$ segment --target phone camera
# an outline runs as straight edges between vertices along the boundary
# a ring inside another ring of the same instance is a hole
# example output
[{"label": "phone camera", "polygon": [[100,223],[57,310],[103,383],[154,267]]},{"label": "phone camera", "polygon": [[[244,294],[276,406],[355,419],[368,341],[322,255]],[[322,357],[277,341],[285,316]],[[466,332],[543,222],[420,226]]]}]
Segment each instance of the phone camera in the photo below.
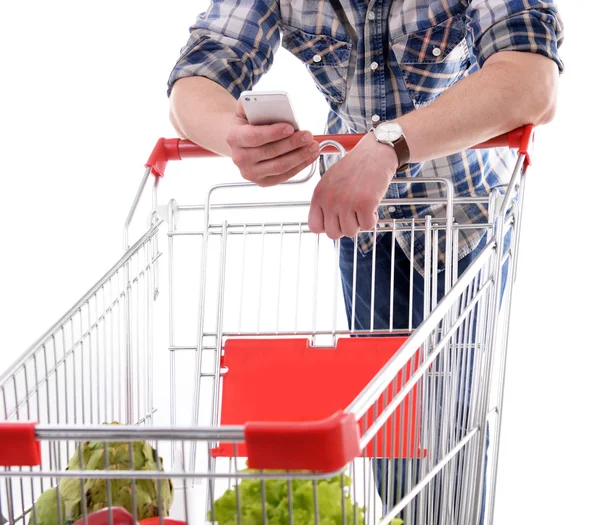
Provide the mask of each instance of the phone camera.
[{"label": "phone camera", "polygon": [[250,99],[251,98],[247,97],[246,96],[245,101],[249,102],[247,101],[250,101]]}]

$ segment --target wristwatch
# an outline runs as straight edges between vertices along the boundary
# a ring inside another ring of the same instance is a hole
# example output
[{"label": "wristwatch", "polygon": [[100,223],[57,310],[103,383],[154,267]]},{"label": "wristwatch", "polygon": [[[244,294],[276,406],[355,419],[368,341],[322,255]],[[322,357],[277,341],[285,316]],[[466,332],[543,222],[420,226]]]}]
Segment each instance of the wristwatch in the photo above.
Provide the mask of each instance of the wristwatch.
[{"label": "wristwatch", "polygon": [[374,133],[376,140],[382,144],[386,144],[394,148],[398,159],[398,166],[397,171],[402,171],[409,167],[410,151],[402,128],[399,123],[391,121],[380,121],[374,125],[371,129]]}]

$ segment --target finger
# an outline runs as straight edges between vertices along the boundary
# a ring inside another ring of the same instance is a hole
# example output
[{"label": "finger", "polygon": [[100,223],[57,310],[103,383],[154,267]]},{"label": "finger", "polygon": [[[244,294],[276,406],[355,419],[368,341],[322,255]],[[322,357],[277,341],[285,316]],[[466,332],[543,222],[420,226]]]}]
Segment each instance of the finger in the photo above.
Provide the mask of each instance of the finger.
[{"label": "finger", "polygon": [[358,232],[360,228],[358,218],[355,212],[352,211],[347,213],[340,216],[339,218],[341,229],[343,236],[350,237],[354,237]]},{"label": "finger", "polygon": [[313,198],[310,209],[308,219],[308,226],[311,232],[318,234],[325,232],[325,227],[323,211],[319,203]]},{"label": "finger", "polygon": [[312,164],[315,160],[307,160],[284,174],[264,177],[257,181],[257,185],[264,187],[269,187],[277,185],[290,179]]},{"label": "finger", "polygon": [[246,153],[250,162],[257,163],[284,155],[304,146],[314,146],[318,147],[318,143],[314,141],[311,133],[307,131],[293,133],[291,137],[271,142],[259,147],[246,149]]},{"label": "finger", "polygon": [[306,165],[315,161],[319,155],[319,145],[314,143],[273,159],[258,163],[252,171],[258,178],[262,178],[274,175],[279,175],[284,174],[296,168],[301,165]]},{"label": "finger", "polygon": [[240,125],[231,130],[227,138],[228,142],[231,147],[246,148],[256,148],[272,142],[287,138],[293,135],[294,131],[293,127],[286,123],[279,123],[275,124],[257,126],[249,125]]},{"label": "finger", "polygon": [[338,214],[333,210],[328,210],[324,212],[325,231],[326,235],[332,240],[336,240],[340,239],[343,235]]},{"label": "finger", "polygon": [[372,206],[361,206],[357,211],[357,217],[359,224],[360,230],[367,231],[374,229],[378,219],[378,215]]}]

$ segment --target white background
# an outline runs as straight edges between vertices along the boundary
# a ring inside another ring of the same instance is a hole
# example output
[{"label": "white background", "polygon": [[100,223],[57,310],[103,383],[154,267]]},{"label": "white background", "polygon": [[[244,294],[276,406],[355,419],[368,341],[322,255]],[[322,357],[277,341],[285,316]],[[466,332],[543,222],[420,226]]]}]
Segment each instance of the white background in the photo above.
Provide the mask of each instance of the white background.
[{"label": "white background", "polygon": [[[0,206],[0,371],[6,368],[77,300],[120,256],[122,244],[122,226],[140,179],[145,161],[158,136],[175,136],[167,119],[166,79],[197,13],[204,8],[206,2],[106,1],[100,3],[27,1],[2,3],[0,10]],[[595,4],[590,0],[560,2],[568,36],[561,52],[567,68],[560,84],[559,114],[552,124],[538,131],[534,168],[530,172],[518,279],[514,300],[496,517],[499,524],[597,522],[598,468],[596,424],[598,394],[599,344],[594,333],[600,318],[597,302],[599,287],[595,271],[598,244],[594,210],[600,195],[597,124],[600,117],[597,86],[597,49]],[[277,56],[274,68],[258,87],[286,89],[293,98],[303,126],[318,134],[323,129],[325,105],[302,66],[283,50]],[[187,176],[191,189],[187,201],[201,201],[203,182],[236,178],[229,161],[209,161],[204,170]],[[184,173],[180,168],[170,171],[174,177]]]}]

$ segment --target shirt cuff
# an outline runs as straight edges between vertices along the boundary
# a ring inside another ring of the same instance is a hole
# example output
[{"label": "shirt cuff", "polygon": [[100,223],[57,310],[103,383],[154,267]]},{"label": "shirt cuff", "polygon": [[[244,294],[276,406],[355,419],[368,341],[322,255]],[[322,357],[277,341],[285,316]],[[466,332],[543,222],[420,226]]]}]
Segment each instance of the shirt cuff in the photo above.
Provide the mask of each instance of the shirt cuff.
[{"label": "shirt cuff", "polygon": [[252,67],[252,63],[247,64],[234,49],[213,40],[208,37],[204,37],[191,48],[183,53],[169,76],[168,83],[167,95],[170,96],[174,83],[181,78],[197,76],[207,78],[217,83],[227,90],[238,100],[243,90],[250,90],[253,84],[253,72],[248,66]]},{"label": "shirt cuff", "polygon": [[558,15],[540,10],[533,9],[510,16],[499,21],[489,28],[475,45],[475,52],[480,68],[485,63],[487,59],[495,53],[501,51],[512,51],[529,52],[543,55],[553,60],[557,65],[561,74],[564,69],[564,65],[558,54],[558,49],[562,42],[562,23]]}]

